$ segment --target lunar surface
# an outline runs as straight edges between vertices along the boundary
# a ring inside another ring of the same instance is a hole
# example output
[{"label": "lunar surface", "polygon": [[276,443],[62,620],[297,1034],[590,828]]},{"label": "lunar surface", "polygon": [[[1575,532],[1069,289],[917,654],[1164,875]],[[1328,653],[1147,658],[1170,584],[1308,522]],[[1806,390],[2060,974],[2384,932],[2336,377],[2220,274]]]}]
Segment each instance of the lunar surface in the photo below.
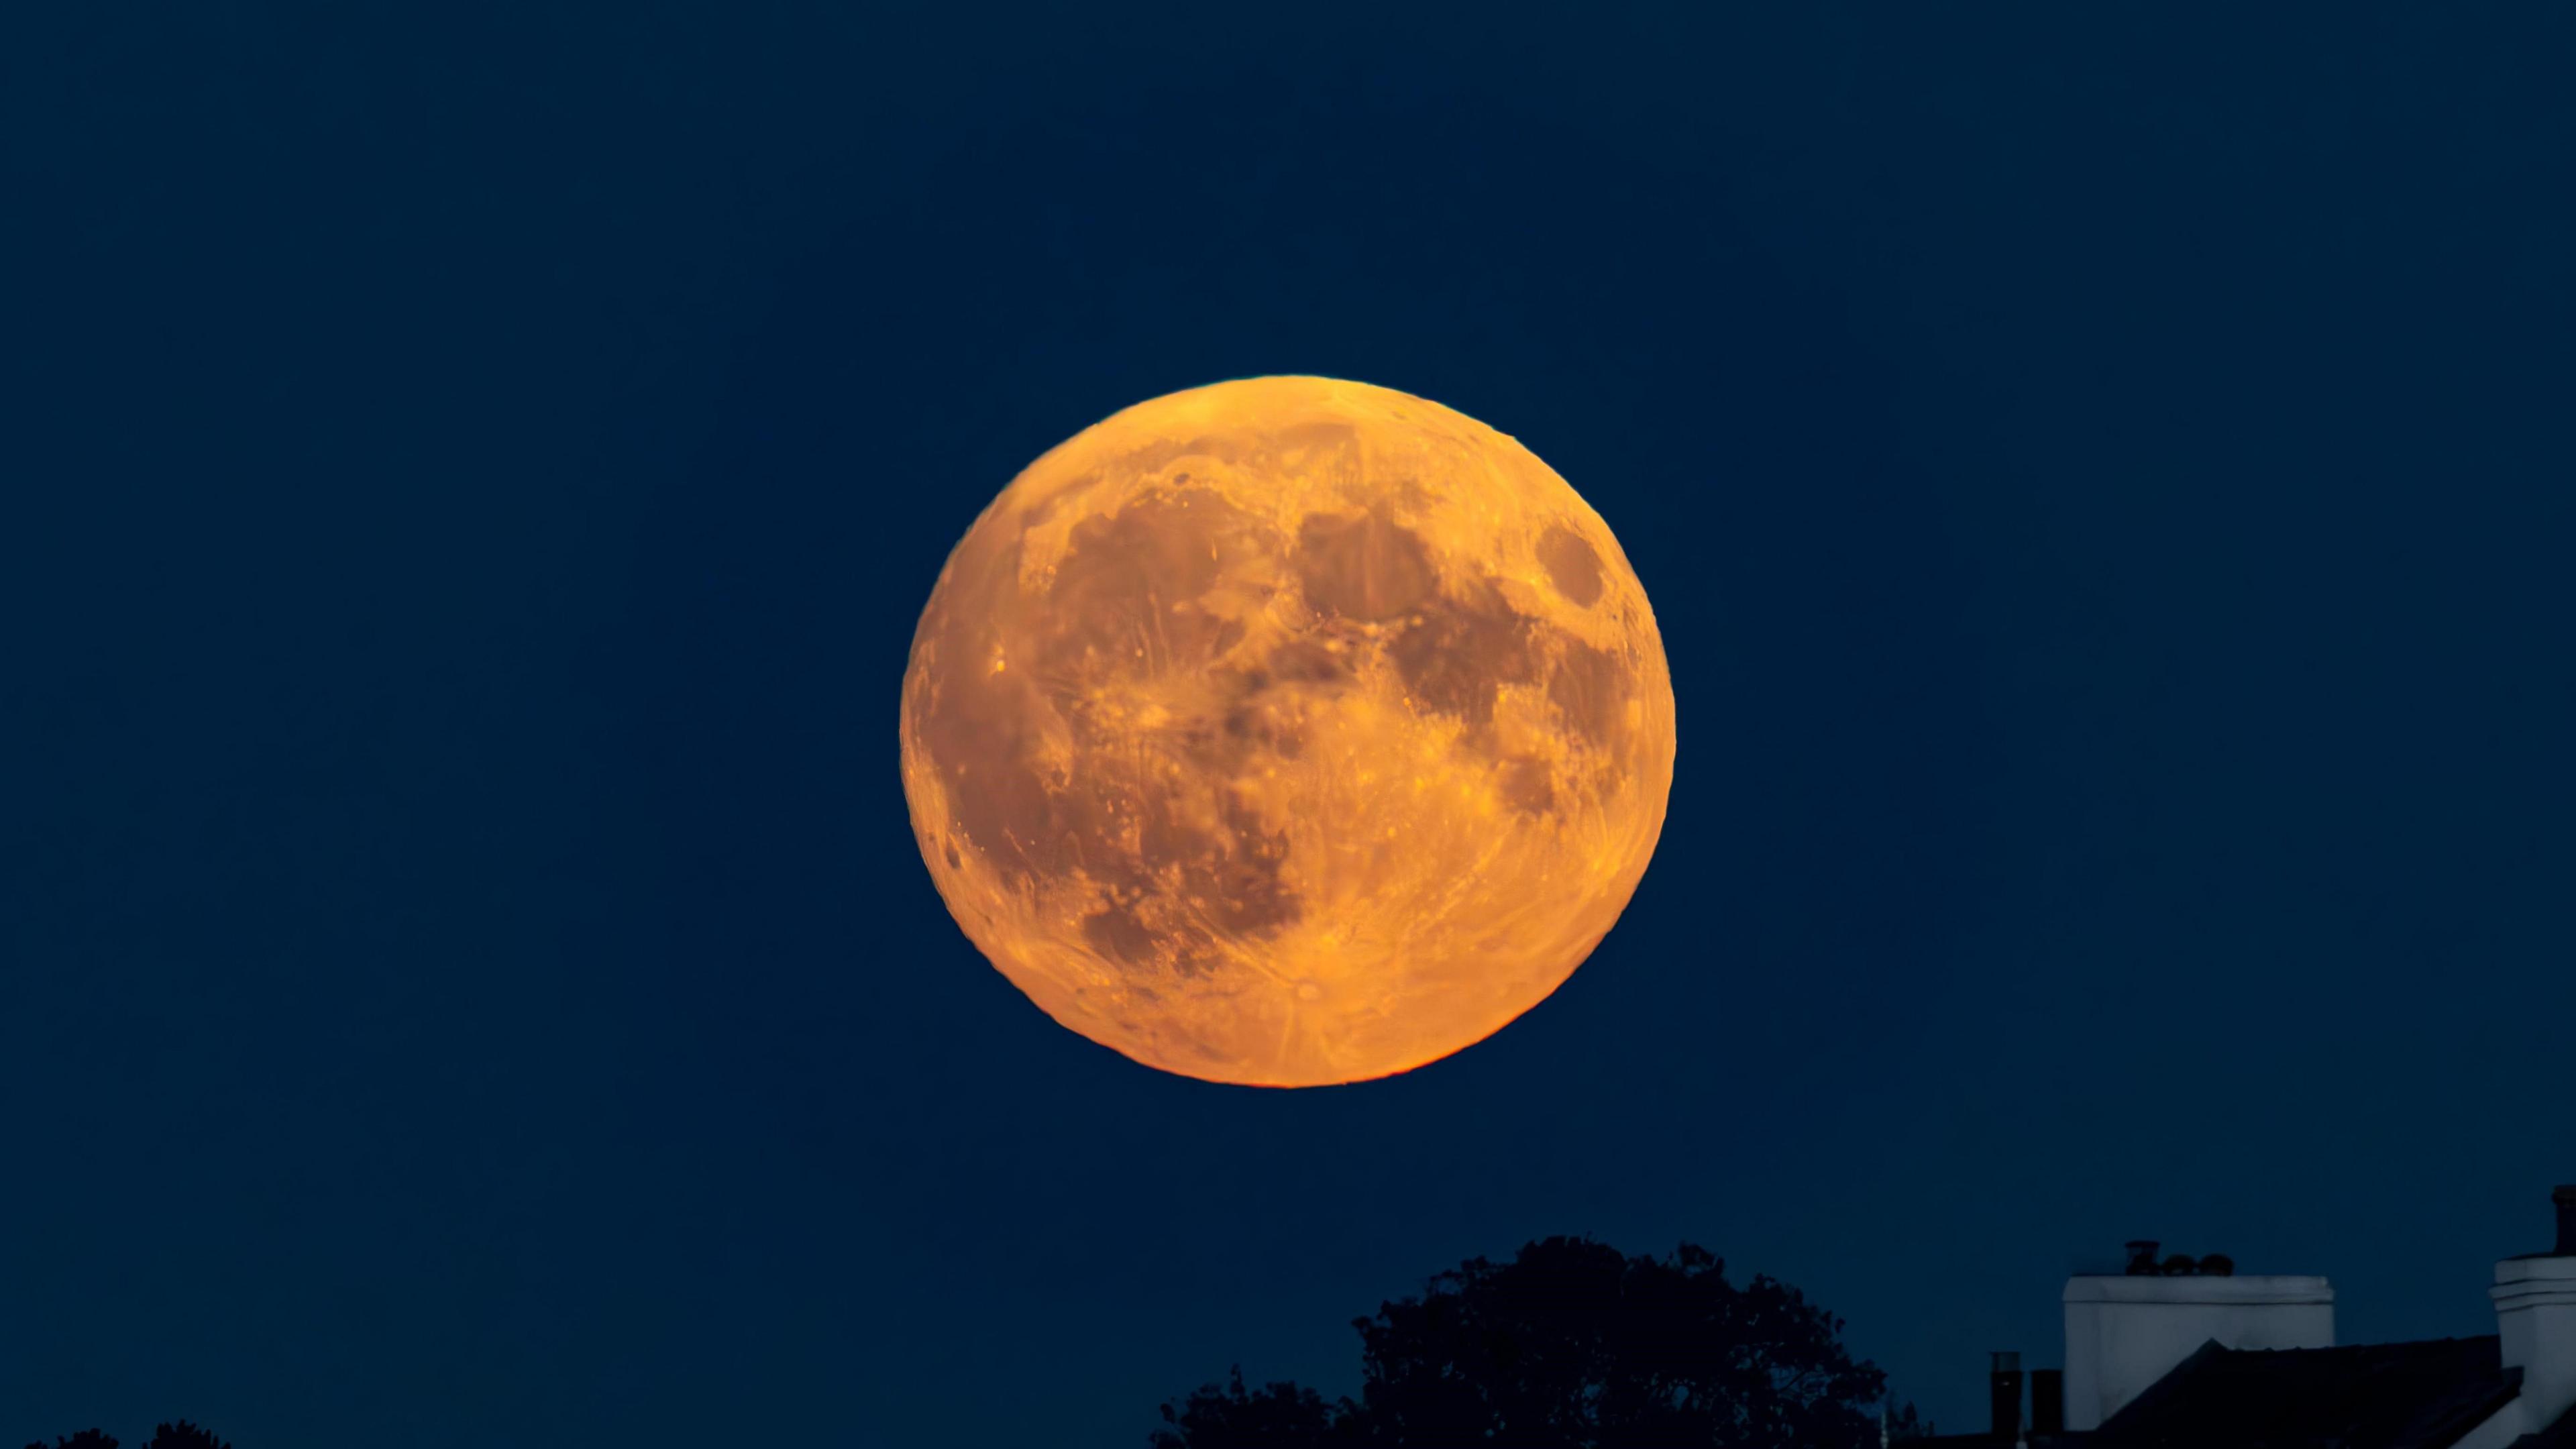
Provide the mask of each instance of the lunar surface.
[{"label": "lunar surface", "polygon": [[1666,657],[1644,590],[1610,529],[1572,487],[1513,439],[1441,405],[1382,387],[1317,377],[1262,377],[1179,392],[1120,411],[1039,458],[985,510],[946,563],[918,625],[901,699],[901,760],[912,822],[937,890],[976,947],[1062,1025],[1147,1065],[1196,1078],[1276,1087],[1344,1083],[1400,1073],[1459,1051],[1504,1027],[1563,983],[1608,932],[1640,883],[1664,821],[1675,753],[1675,709]]}]

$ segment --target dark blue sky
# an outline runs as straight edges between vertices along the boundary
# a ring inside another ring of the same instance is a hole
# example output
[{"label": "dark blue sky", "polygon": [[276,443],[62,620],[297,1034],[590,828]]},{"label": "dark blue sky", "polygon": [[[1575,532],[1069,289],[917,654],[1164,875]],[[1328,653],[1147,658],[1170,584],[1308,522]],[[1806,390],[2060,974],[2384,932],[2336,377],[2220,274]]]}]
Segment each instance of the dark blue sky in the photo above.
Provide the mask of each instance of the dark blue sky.
[{"label": "dark blue sky", "polygon": [[[2547,1185],[2576,1177],[2568,1079],[2576,709],[2576,204],[2575,22],[2555,7],[1769,7],[1767,15],[1367,8],[517,4],[12,6],[0,23],[0,736],[0,1440],[190,1414],[252,1449],[795,1438],[810,1443],[1137,1446],[1160,1398],[1244,1369],[1352,1387],[1355,1317],[1460,1258],[1571,1230],[1645,1252],[1688,1239],[1807,1288],[1941,1420],[1975,1423],[1987,1348],[2057,1362],[2059,1279],[2135,1235],[2337,1280],[2348,1340],[2479,1332],[2489,1259],[2542,1245]],[[1612,522],[1658,607],[1682,718],[1669,828],[1629,914],[1569,986],[1483,1046],[1390,1082],[1285,1094],[1158,1076],[1049,1023],[965,943],[916,859],[896,770],[896,692],[914,619],[950,544],[1019,466],[1116,407],[1222,377],[1301,370],[1419,392],[1522,438]]]}]

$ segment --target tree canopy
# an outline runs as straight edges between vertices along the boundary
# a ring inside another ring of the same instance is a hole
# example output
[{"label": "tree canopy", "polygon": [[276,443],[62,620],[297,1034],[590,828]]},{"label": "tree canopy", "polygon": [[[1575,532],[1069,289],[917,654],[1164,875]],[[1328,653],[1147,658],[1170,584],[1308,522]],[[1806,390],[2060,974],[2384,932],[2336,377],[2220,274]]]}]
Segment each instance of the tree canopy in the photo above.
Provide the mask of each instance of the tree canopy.
[{"label": "tree canopy", "polygon": [[1317,1391],[1282,1381],[1249,1390],[1240,1371],[1161,1409],[1165,1425],[1149,1439],[1153,1449],[1279,1449],[1301,1445],[1493,1446],[1497,1449],[1858,1449],[1879,1444],[1886,1379],[1877,1367],[1852,1357],[1840,1339],[1844,1323],[1788,1285],[1762,1275],[1738,1286],[1715,1255],[1688,1243],[1665,1257],[1629,1256],[1591,1239],[1560,1236],[1526,1244],[1505,1264],[1477,1257],[1432,1278],[1422,1294],[1382,1304],[1374,1316],[1353,1320],[1362,1342],[1360,1395],[1327,1401]]},{"label": "tree canopy", "polygon": [[[183,1419],[174,1424],[158,1424],[153,1437],[142,1449],[232,1449],[212,1433]],[[119,1441],[102,1430],[93,1427],[70,1436],[57,1436],[56,1444],[50,1447],[39,1441],[27,1445],[25,1449],[119,1449]]]}]

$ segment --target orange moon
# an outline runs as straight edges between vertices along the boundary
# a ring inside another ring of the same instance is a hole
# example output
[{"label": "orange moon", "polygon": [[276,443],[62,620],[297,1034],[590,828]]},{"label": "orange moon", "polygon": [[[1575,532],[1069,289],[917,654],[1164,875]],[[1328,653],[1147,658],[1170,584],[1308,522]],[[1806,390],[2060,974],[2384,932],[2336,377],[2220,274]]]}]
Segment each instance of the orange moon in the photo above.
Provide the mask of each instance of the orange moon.
[{"label": "orange moon", "polygon": [[1383,387],[1320,377],[1278,376],[1219,383],[1139,403],[1087,429],[1030,464],[983,512],[946,562],[919,621],[902,689],[900,767],[922,857],[953,917],[990,961],[1058,1023],[1151,1067],[1206,1080],[1290,1088],[1383,1078],[1446,1057],[1495,1033],[1556,989],[1594,950],[1638,888],[1664,823],[1675,755],[1675,708],[1666,654],[1643,587],[1607,524],[1563,479],[1512,438],[1442,405]]}]

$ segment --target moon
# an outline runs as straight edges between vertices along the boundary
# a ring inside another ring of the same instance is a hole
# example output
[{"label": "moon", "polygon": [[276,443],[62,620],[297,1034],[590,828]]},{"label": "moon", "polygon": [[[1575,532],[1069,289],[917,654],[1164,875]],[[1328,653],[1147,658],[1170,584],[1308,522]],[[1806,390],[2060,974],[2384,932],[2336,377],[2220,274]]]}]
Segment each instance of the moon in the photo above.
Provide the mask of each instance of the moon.
[{"label": "moon", "polygon": [[1564,480],[1514,439],[1445,406],[1384,387],[1321,377],[1272,375],[1181,391],[1126,408],[1044,454],[986,507],[946,562],[917,625],[902,690],[901,765],[912,825],[936,888],[971,942],[1062,1026],[1156,1069],[1211,1081],[1289,1088],[1364,1081],[1418,1068],[1487,1038],[1552,993],[1590,955],[1634,895],[1663,829],[1675,757],[1675,708],[1667,659],[1644,588],[1607,524]]}]

